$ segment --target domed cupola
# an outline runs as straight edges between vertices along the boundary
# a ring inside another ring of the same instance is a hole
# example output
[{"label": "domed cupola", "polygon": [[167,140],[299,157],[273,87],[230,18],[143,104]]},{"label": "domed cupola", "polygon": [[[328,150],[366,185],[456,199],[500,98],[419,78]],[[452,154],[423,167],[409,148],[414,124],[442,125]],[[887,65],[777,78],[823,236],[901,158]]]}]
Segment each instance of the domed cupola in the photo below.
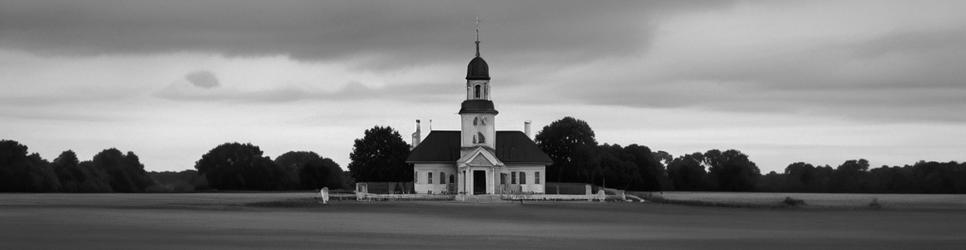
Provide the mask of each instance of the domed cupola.
[{"label": "domed cupola", "polygon": [[477,55],[477,57],[473,58],[469,63],[467,67],[467,71],[466,80],[490,80],[488,72],[488,65],[485,60]]}]

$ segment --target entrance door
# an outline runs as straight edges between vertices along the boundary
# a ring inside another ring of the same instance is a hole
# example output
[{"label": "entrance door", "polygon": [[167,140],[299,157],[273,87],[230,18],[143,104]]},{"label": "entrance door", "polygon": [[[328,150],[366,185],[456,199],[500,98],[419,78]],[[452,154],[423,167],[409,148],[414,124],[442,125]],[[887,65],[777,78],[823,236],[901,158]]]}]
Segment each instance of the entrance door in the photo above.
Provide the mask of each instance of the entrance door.
[{"label": "entrance door", "polygon": [[481,171],[477,170],[478,171],[473,171],[473,193],[474,195],[479,194],[485,194],[486,192],[486,178],[485,171]]}]

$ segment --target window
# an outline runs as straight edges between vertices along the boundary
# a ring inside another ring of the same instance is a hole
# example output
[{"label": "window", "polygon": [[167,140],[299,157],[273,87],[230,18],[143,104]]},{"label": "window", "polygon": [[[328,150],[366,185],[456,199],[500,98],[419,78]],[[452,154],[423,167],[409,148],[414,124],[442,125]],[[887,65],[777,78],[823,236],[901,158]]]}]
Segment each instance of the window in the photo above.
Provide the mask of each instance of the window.
[{"label": "window", "polygon": [[428,184],[433,184],[433,176],[432,174],[434,173],[430,172],[428,174]]},{"label": "window", "polygon": [[541,183],[540,172],[538,171],[537,170],[534,174],[534,184],[539,184]]},{"label": "window", "polygon": [[473,124],[475,126],[477,126],[479,122],[479,117],[474,117]]},{"label": "window", "polygon": [[449,177],[449,183],[455,183],[455,179],[454,175],[450,174]]},{"label": "window", "polygon": [[500,176],[500,183],[501,185],[506,184],[506,180],[507,176],[505,173],[501,173]]},{"label": "window", "polygon": [[445,175],[443,172],[440,172],[439,178],[440,180],[440,184],[446,184]]},{"label": "window", "polygon": [[519,175],[520,180],[520,184],[526,184],[526,177],[525,172],[521,172],[519,173],[520,177]]},{"label": "window", "polygon": [[478,138],[477,143],[481,144],[485,143],[485,139],[484,135],[480,132],[479,131],[477,136]]},{"label": "window", "polygon": [[518,172],[511,172],[511,184],[516,184],[516,176],[517,178],[516,173]]},{"label": "window", "polygon": [[475,89],[474,91],[475,95],[474,93],[475,98],[480,98],[481,94],[481,86],[479,85],[475,85]]}]

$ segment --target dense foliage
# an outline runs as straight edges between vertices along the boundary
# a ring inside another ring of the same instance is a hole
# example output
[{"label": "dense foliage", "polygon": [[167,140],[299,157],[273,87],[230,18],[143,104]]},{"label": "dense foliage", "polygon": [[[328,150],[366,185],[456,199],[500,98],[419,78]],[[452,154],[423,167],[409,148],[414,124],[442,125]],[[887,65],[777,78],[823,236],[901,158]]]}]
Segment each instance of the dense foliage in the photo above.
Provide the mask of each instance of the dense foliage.
[{"label": "dense foliage", "polygon": [[545,126],[535,137],[535,141],[538,145],[554,162],[547,167],[547,181],[562,182],[591,182],[595,179],[594,172],[598,170],[599,162],[597,148],[597,143],[594,132],[586,122],[569,116]]},{"label": "dense foliage", "polygon": [[[835,168],[800,162],[789,164],[782,173],[771,172],[763,175],[749,156],[737,150],[712,150],[676,156],[663,151],[655,151],[643,145],[598,144],[594,132],[586,122],[572,117],[565,117],[546,126],[536,135],[535,141],[554,161],[547,169],[547,180],[553,182],[579,182],[631,190],[808,192],[891,193],[966,193],[966,163],[921,161],[912,165],[872,168],[866,159],[847,160]],[[66,150],[50,163],[36,153],[29,153],[27,146],[11,140],[0,140],[0,192],[191,192],[201,190],[282,190],[330,188],[351,188],[353,181],[412,181],[412,166],[404,162],[411,148],[392,127],[377,126],[365,131],[363,138],[355,140],[348,172],[344,171],[332,160],[307,151],[294,151],[283,154],[272,160],[253,144],[226,143],[213,148],[196,162],[195,169],[178,172],[146,172],[137,155],[112,148],[101,151],[88,161],[80,161],[74,151]]]},{"label": "dense foliage", "polygon": [[966,193],[966,163],[949,162],[943,163],[922,161],[915,164],[898,167],[881,166],[870,170],[868,161],[862,159],[845,161],[837,167],[817,166],[800,162],[790,164],[783,173],[771,172],[762,176],[757,165],[745,154],[737,150],[712,150],[687,154],[675,157],[663,151],[654,152],[647,147],[634,144],[624,147],[612,144],[598,145],[592,128],[584,121],[569,116],[546,125],[537,135],[535,141],[554,161],[547,169],[549,182],[581,182],[610,187],[637,190],[727,191],[803,192],[924,193]]},{"label": "dense foliage", "polygon": [[283,173],[269,157],[265,156],[259,147],[248,143],[244,144],[235,142],[222,144],[212,149],[196,162],[195,168],[200,174],[205,175],[211,188],[223,190],[278,190],[282,188],[281,181]]},{"label": "dense foliage", "polygon": [[413,169],[411,165],[405,162],[410,152],[410,146],[405,142],[397,131],[390,127],[384,127],[377,126],[366,130],[363,137],[354,141],[353,151],[350,154],[350,163],[348,167],[352,177],[358,181],[382,182],[386,181],[395,182],[401,182],[412,181],[413,173]]},{"label": "dense foliage", "polygon": [[196,164],[196,168],[199,174],[204,175],[210,188],[221,190],[279,190],[318,189],[323,187],[336,188],[347,188],[342,170],[335,162],[328,158],[324,158],[313,152],[301,151],[286,152],[274,160],[264,155],[259,147],[251,144],[233,143],[225,143],[214,148],[204,155]]},{"label": "dense foliage", "polygon": [[846,161],[834,169],[829,166],[814,166],[810,164],[799,162],[790,164],[783,173],[771,172],[761,178],[763,182],[758,189],[762,191],[787,192],[824,192],[847,193],[966,193],[966,163],[948,162],[931,162],[921,161],[912,165],[898,166],[882,166],[878,168],[869,169],[867,161],[863,159]]},{"label": "dense foliage", "polygon": [[119,150],[111,148],[96,154],[91,161],[80,162],[74,152],[69,150],[62,153],[53,162],[49,162],[35,153],[28,155],[27,146],[11,140],[0,140],[0,191],[5,192],[143,192],[154,183],[145,171],[137,156],[132,152],[123,153]]},{"label": "dense foliage", "polygon": [[661,190],[670,184],[662,160],[670,156],[663,152],[657,153],[645,146],[634,144],[625,147],[615,144],[598,145],[595,137],[595,133],[585,121],[569,117],[565,117],[546,126],[535,136],[536,143],[554,161],[547,169],[547,179],[556,182],[581,182],[627,189],[642,190]]},{"label": "dense foliage", "polygon": [[291,151],[276,157],[275,162],[284,172],[283,185],[286,185],[286,189],[318,189],[322,187],[337,188],[348,188],[344,180],[343,172],[339,165],[329,158],[324,158],[313,152],[303,151]]}]

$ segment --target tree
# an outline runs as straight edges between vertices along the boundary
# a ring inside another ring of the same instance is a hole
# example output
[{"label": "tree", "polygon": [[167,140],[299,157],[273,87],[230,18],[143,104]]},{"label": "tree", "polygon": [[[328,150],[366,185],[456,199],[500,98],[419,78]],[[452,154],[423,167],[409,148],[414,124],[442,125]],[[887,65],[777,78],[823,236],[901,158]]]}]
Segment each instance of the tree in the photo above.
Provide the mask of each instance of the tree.
[{"label": "tree", "polygon": [[300,178],[301,188],[306,189],[317,189],[323,187],[327,187],[337,189],[347,188],[342,179],[342,169],[332,160],[328,158],[320,158],[307,162],[300,170]]},{"label": "tree", "polygon": [[680,156],[671,160],[667,167],[668,174],[674,190],[688,191],[709,190],[708,175],[702,163],[704,162],[704,157],[699,151],[692,154]]},{"label": "tree", "polygon": [[0,143],[0,191],[7,192],[23,192],[27,191],[29,185],[25,177],[30,166],[27,157],[27,146],[23,145],[18,142],[10,140],[2,140]]},{"label": "tree", "polygon": [[656,151],[658,152],[654,152],[654,156],[653,157],[659,161],[663,166],[668,166],[670,163],[674,158],[670,153],[663,151]]},{"label": "tree", "polygon": [[154,192],[191,192],[208,189],[208,184],[206,179],[195,170],[184,170],[179,172],[168,171],[160,172],[148,172],[149,176],[155,181],[156,185],[151,187],[149,191]]},{"label": "tree", "polygon": [[868,161],[864,159],[857,160],[850,160],[846,161],[841,165],[836,168],[832,175],[830,186],[830,191],[835,192],[860,192],[864,191],[866,184],[865,176],[869,167]]},{"label": "tree", "polygon": [[49,163],[37,154],[35,153],[28,155],[28,147],[12,140],[0,140],[0,191],[5,192],[52,192],[60,190],[60,183]]},{"label": "tree", "polygon": [[307,151],[291,151],[276,157],[275,164],[285,172],[282,182],[284,183],[286,189],[318,189],[322,187],[337,188],[345,188],[342,176],[342,170],[337,163],[328,158],[324,158],[313,152]]},{"label": "tree", "polygon": [[620,145],[615,144],[611,145],[605,144],[600,146],[598,167],[593,173],[593,183],[599,185],[624,189],[636,188],[642,185],[642,182],[639,168],[635,163],[631,161],[632,157],[628,155]]},{"label": "tree", "polygon": [[410,146],[405,142],[397,131],[390,127],[384,127],[376,126],[365,131],[363,138],[357,139],[354,142],[353,150],[350,154],[350,163],[348,167],[352,176],[356,181],[369,182],[391,181],[396,182],[412,181],[413,175],[413,168],[405,161],[409,154]]},{"label": "tree", "polygon": [[593,172],[597,167],[598,161],[595,157],[598,143],[595,138],[595,133],[585,121],[567,116],[544,127],[535,137],[535,142],[554,161],[547,169],[547,177],[553,178],[558,182],[570,181],[593,182]]},{"label": "tree", "polygon": [[203,155],[201,159],[196,162],[195,167],[199,173],[205,175],[211,188],[226,190],[278,190],[281,186],[280,179],[283,173],[270,158],[264,156],[259,147],[249,143],[243,144],[235,142],[221,144]]},{"label": "tree", "polygon": [[91,163],[94,167],[103,170],[108,176],[108,182],[114,192],[144,192],[146,188],[154,184],[153,180],[149,177],[144,169],[144,165],[140,163],[139,157],[132,152],[128,152],[124,155],[119,149],[111,148],[100,152],[94,156]]},{"label": "tree", "polygon": [[322,159],[317,153],[306,151],[289,151],[277,157],[274,162],[284,173],[281,178],[280,182],[284,189],[298,189],[304,186],[300,184],[302,180],[300,176],[302,169],[305,165],[312,161],[317,161]]},{"label": "tree", "polygon": [[631,144],[623,148],[624,154],[629,157],[628,160],[632,162],[637,166],[641,181],[634,189],[636,190],[655,191],[667,189],[670,185],[667,173],[660,157],[671,157],[666,152],[658,151],[663,154],[653,153],[649,147],[635,144]]},{"label": "tree", "polygon": [[718,150],[709,150],[704,155],[704,160],[707,165],[710,166],[708,171],[712,181],[716,184],[717,190],[724,191],[753,191],[757,183],[757,179],[760,175],[760,171],[754,162],[750,161],[747,156],[739,151],[733,149],[722,152]]}]

